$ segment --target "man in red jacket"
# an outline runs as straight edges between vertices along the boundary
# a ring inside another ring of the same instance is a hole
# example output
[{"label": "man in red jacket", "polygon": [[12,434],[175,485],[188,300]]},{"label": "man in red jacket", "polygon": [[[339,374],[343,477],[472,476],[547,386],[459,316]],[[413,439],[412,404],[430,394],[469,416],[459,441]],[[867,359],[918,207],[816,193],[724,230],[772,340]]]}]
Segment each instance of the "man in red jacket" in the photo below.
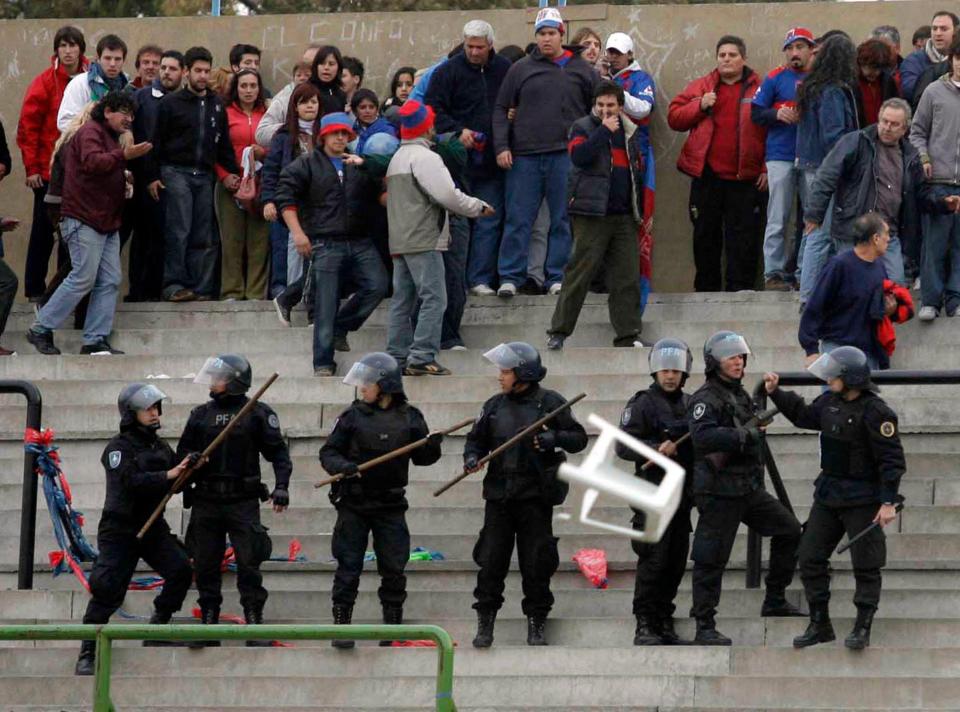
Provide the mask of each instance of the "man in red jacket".
[{"label": "man in red jacket", "polygon": [[60,134],[57,125],[57,114],[65,88],[73,76],[87,69],[87,61],[83,55],[86,47],[83,33],[75,26],[63,26],[56,32],[53,44],[55,53],[51,60],[51,66],[36,77],[29,86],[24,97],[17,130],[16,140],[21,152],[26,175],[26,185],[34,191],[34,203],[31,232],[29,240],[24,279],[26,296],[32,301],[39,301],[46,288],[45,283],[50,256],[54,243],[54,227],[47,216],[44,201],[50,177],[50,163],[54,145]]},{"label": "man in red jacket", "polygon": [[758,191],[766,191],[764,155],[765,130],[752,122],[750,116],[752,98],[760,86],[760,77],[745,64],[746,50],[744,40],[727,34],[716,45],[717,68],[707,75],[691,82],[669,105],[668,124],[675,131],[690,131],[678,160],[678,169],[692,178],[689,208],[694,227],[693,244],[696,272],[695,291],[722,291],[724,281],[721,271],[721,254],[726,249],[725,291],[734,291],[754,288],[761,242]]}]

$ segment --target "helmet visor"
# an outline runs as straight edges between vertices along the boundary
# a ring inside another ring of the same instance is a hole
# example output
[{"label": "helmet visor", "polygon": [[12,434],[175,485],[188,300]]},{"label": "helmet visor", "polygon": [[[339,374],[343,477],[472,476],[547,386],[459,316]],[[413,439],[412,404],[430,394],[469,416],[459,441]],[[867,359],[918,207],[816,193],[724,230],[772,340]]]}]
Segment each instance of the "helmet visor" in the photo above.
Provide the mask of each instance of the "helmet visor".
[{"label": "helmet visor", "polygon": [[344,378],[343,383],[349,386],[359,387],[376,384],[383,376],[381,370],[357,361],[351,368]]},{"label": "helmet visor", "polygon": [[214,356],[207,359],[202,367],[195,377],[193,383],[208,386],[220,383],[228,384],[234,379],[240,376],[239,371],[219,357]]},{"label": "helmet visor", "polygon": [[676,370],[684,373],[689,374],[691,365],[688,351],[686,350],[674,347],[667,347],[654,350],[650,356],[650,369],[652,374],[664,370]]},{"label": "helmet visor", "polygon": [[167,395],[154,385],[146,385],[131,396],[128,401],[128,407],[134,411],[140,411],[148,409],[155,404],[168,399]]},{"label": "helmet visor", "polygon": [[515,368],[521,364],[522,360],[520,356],[511,347],[504,343],[501,344],[484,353],[483,357],[495,365],[502,370],[510,370]]},{"label": "helmet visor", "polygon": [[818,359],[808,366],[807,370],[816,377],[825,382],[838,377],[842,375],[843,367],[841,363],[834,358],[828,353],[824,353]]},{"label": "helmet visor", "polygon": [[719,361],[728,358],[740,355],[750,355],[751,352],[744,338],[738,334],[730,334],[725,336],[713,344],[711,348],[712,356]]}]

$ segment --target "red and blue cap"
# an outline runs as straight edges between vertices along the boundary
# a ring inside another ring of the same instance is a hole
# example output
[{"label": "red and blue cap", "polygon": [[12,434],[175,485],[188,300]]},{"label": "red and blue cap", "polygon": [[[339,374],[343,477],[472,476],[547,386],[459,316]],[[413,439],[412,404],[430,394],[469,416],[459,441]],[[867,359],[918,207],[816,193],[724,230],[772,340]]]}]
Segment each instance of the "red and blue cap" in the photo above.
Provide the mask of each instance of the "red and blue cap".
[{"label": "red and blue cap", "polygon": [[319,136],[323,136],[332,132],[342,130],[349,132],[352,137],[356,135],[353,125],[353,121],[347,113],[343,112],[334,112],[325,115],[321,118]]},{"label": "red and blue cap", "polygon": [[784,50],[791,44],[796,41],[801,40],[805,41],[812,47],[816,47],[816,40],[812,32],[808,28],[798,26],[789,29],[786,33],[782,48]]},{"label": "red and blue cap", "polygon": [[564,32],[564,24],[563,19],[560,13],[556,8],[548,7],[542,7],[538,13],[534,25],[535,34],[544,28],[550,28],[557,29],[562,35]]},{"label": "red and blue cap", "polygon": [[400,121],[400,137],[405,140],[417,138],[431,129],[434,125],[435,111],[428,105],[423,104],[418,101],[408,99],[399,109],[398,114]]}]

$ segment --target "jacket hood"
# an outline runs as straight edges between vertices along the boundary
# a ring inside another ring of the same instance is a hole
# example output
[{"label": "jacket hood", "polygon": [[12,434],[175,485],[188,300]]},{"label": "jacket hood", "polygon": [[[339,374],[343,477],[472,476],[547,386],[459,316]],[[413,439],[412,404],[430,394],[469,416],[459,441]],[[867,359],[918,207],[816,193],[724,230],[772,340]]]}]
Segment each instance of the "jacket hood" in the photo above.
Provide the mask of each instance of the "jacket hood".
[{"label": "jacket hood", "polygon": [[637,60],[633,60],[629,65],[615,74],[613,78],[615,79],[621,75],[625,75],[631,72],[641,70],[640,64]]}]

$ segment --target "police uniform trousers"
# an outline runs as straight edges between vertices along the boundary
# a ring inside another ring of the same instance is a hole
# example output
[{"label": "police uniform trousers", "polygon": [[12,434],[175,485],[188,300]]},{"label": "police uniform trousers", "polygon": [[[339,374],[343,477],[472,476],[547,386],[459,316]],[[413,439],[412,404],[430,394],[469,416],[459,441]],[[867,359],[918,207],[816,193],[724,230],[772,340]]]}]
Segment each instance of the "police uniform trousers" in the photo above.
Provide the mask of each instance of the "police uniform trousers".
[{"label": "police uniform trousers", "polygon": [[337,506],[338,515],[331,542],[332,554],[338,563],[332,587],[332,601],[334,605],[353,606],[356,600],[360,576],[362,572],[369,535],[373,533],[373,550],[376,557],[377,570],[381,578],[378,594],[382,608],[402,608],[406,598],[406,577],[404,573],[410,554],[410,536],[405,517],[405,507],[395,507],[364,511],[342,503]]},{"label": "police uniform trousers", "polygon": [[187,545],[194,558],[199,603],[202,609],[219,609],[222,602],[221,587],[221,567],[228,535],[235,552],[237,569],[237,586],[242,607],[262,608],[269,595],[262,584],[262,575],[258,567],[265,558],[262,550],[264,538],[269,539],[265,529],[260,522],[259,500],[255,498],[232,501],[213,501],[197,497],[193,502],[186,540]]},{"label": "police uniform trousers", "polygon": [[[659,542],[650,544],[632,540],[632,547],[638,558],[633,605],[633,615],[665,619],[673,617],[675,609],[674,600],[685,571],[689,549],[691,526],[690,516],[693,504],[689,496],[684,495],[676,512]],[[644,529],[645,515],[638,511],[633,518],[633,527],[638,530]]]},{"label": "police uniform trousers", "polygon": [[537,498],[520,500],[486,501],[483,526],[473,552],[474,560],[480,568],[474,593],[476,601],[472,607],[479,612],[497,612],[504,602],[503,593],[513,551],[516,542],[523,594],[522,607],[524,615],[531,617],[546,617],[553,605],[554,598],[550,590],[550,579],[559,566],[558,541],[552,530],[553,506]]},{"label": "police uniform trousers", "polygon": [[738,529],[741,522],[766,537],[771,537],[769,571],[765,581],[768,592],[782,593],[792,580],[797,561],[797,549],[802,528],[795,516],[774,497],[764,490],[757,490],[741,497],[721,497],[709,495],[695,497],[699,515],[692,550],[693,568],[693,604],[690,615],[697,618],[708,618],[714,616],[720,599],[723,573],[728,562]]},{"label": "police uniform trousers", "polygon": [[[809,605],[828,604],[830,597],[829,559],[845,532],[851,539],[871,524],[878,510],[879,504],[842,507],[829,506],[814,500],[799,548],[799,569]],[[854,602],[858,609],[877,609],[881,588],[881,568],[886,564],[886,543],[883,528],[877,527],[850,548],[854,571],[855,585]]]},{"label": "police uniform trousers", "polygon": [[172,614],[180,609],[189,589],[193,576],[187,553],[163,519],[158,520],[146,533],[141,541],[135,537],[140,527],[105,514],[99,524],[97,540],[99,552],[89,579],[90,592],[92,596],[83,619],[83,623],[94,624],[106,623],[114,612],[121,606],[138,562],[141,558],[164,579],[164,584],[154,601],[155,610],[162,614]]}]

